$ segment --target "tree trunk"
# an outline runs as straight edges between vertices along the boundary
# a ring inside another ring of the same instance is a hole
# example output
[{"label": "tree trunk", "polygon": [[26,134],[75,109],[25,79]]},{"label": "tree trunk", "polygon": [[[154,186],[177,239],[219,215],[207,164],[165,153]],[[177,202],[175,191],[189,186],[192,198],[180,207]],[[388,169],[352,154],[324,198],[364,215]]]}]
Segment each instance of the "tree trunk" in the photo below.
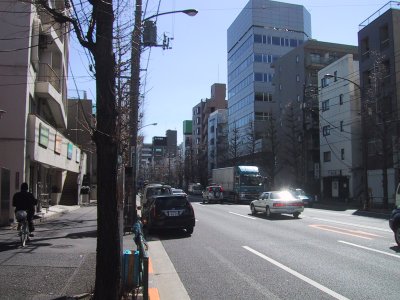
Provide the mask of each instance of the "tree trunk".
[{"label": "tree trunk", "polygon": [[104,299],[111,300],[121,298],[121,249],[120,208],[117,196],[117,155],[116,122],[115,73],[115,58],[113,52],[113,21],[114,21],[112,0],[103,0],[98,3],[94,12],[97,21],[96,42],[94,53],[96,76],[97,112],[97,130],[94,137],[97,146],[98,172],[98,218],[96,276],[94,299]]}]

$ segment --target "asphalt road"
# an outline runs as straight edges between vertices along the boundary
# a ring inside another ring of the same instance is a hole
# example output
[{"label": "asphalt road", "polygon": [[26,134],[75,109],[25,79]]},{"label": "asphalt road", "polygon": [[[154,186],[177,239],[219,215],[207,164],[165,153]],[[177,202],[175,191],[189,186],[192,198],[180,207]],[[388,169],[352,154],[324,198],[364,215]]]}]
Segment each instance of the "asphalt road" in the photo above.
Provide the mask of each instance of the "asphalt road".
[{"label": "asphalt road", "polygon": [[200,198],[191,197],[197,220],[194,234],[190,237],[174,232],[159,232],[158,235],[191,299],[357,299],[400,299],[400,249],[395,245],[393,235],[388,226],[388,220],[356,215],[350,210],[340,212],[320,209],[307,208],[298,220],[289,215],[278,216],[268,219],[262,214],[251,216],[248,205],[218,204],[200,204]]},{"label": "asphalt road", "polygon": [[9,228],[0,228],[0,299],[55,299],[62,296],[72,296],[89,292],[94,288],[96,245],[96,207],[83,207],[79,209],[36,226],[35,236],[29,244],[23,249],[20,245],[16,230]]}]

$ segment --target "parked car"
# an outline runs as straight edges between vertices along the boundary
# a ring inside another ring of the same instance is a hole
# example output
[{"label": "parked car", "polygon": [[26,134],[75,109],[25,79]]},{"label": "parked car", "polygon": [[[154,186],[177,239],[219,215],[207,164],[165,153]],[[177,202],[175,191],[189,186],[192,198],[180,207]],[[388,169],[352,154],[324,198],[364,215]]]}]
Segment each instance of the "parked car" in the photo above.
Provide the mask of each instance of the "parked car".
[{"label": "parked car", "polygon": [[250,210],[253,215],[259,212],[263,212],[266,213],[267,217],[271,217],[274,214],[293,214],[294,218],[298,218],[299,214],[304,211],[304,205],[302,201],[294,196],[290,191],[286,190],[284,191],[270,191],[261,193],[258,200],[253,200],[250,204]]},{"label": "parked car", "polygon": [[290,189],[290,190],[295,196],[303,201],[304,205],[305,206],[312,207],[314,203],[314,198],[311,196],[306,194],[304,190],[300,188],[296,188],[294,189]]},{"label": "parked car", "polygon": [[221,186],[219,185],[213,185],[211,186],[207,186],[204,191],[203,190],[202,197],[203,203],[213,203],[217,202],[222,203],[223,201],[223,190]]},{"label": "parked car", "polygon": [[185,229],[188,234],[192,234],[195,226],[195,216],[193,208],[187,197],[180,195],[162,195],[152,197],[142,212],[142,220],[144,225],[148,230],[150,232],[156,229]]},{"label": "parked car", "polygon": [[400,247],[400,207],[398,207],[393,210],[389,219],[389,225],[392,230],[394,233],[395,240],[399,247]]},{"label": "parked car", "polygon": [[178,195],[187,196],[186,192],[184,190],[176,188],[171,188],[172,194],[174,195]]},{"label": "parked car", "polygon": [[160,195],[170,195],[172,194],[172,190],[170,186],[168,185],[160,184],[156,183],[152,183],[147,185],[146,186],[143,193],[141,197],[141,205],[142,207],[146,206],[148,202],[152,197]]}]

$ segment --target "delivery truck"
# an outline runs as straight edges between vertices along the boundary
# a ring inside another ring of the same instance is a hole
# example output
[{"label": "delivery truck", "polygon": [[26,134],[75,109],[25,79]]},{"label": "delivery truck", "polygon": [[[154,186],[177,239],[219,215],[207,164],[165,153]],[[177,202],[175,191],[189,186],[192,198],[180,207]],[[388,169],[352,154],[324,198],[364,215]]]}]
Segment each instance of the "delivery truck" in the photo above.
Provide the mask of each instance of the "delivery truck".
[{"label": "delivery truck", "polygon": [[237,166],[233,167],[229,167],[213,169],[212,172],[212,183],[222,186],[225,200],[232,201],[236,203],[248,203],[258,198],[258,197],[263,191],[263,178],[260,174],[258,166]]}]

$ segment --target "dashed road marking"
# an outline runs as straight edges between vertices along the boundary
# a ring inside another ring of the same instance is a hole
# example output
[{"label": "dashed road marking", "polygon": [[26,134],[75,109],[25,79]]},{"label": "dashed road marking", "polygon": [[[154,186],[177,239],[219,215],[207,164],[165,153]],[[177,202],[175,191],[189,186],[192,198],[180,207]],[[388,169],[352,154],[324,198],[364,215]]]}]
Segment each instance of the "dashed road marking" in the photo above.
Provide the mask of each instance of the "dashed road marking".
[{"label": "dashed road marking", "polygon": [[271,263],[287,272],[300,279],[313,286],[331,296],[335,298],[336,299],[345,300],[349,299],[344,296],[335,292],[332,290],[309,278],[288,267],[269,257],[247,246],[241,246],[245,249],[265,260]]},{"label": "dashed road marking", "polygon": [[341,243],[349,245],[355,247],[363,249],[374,252],[390,256],[395,257],[400,259],[400,255],[398,255],[386,252],[371,248],[355,244],[344,241],[339,240],[338,242]]}]

